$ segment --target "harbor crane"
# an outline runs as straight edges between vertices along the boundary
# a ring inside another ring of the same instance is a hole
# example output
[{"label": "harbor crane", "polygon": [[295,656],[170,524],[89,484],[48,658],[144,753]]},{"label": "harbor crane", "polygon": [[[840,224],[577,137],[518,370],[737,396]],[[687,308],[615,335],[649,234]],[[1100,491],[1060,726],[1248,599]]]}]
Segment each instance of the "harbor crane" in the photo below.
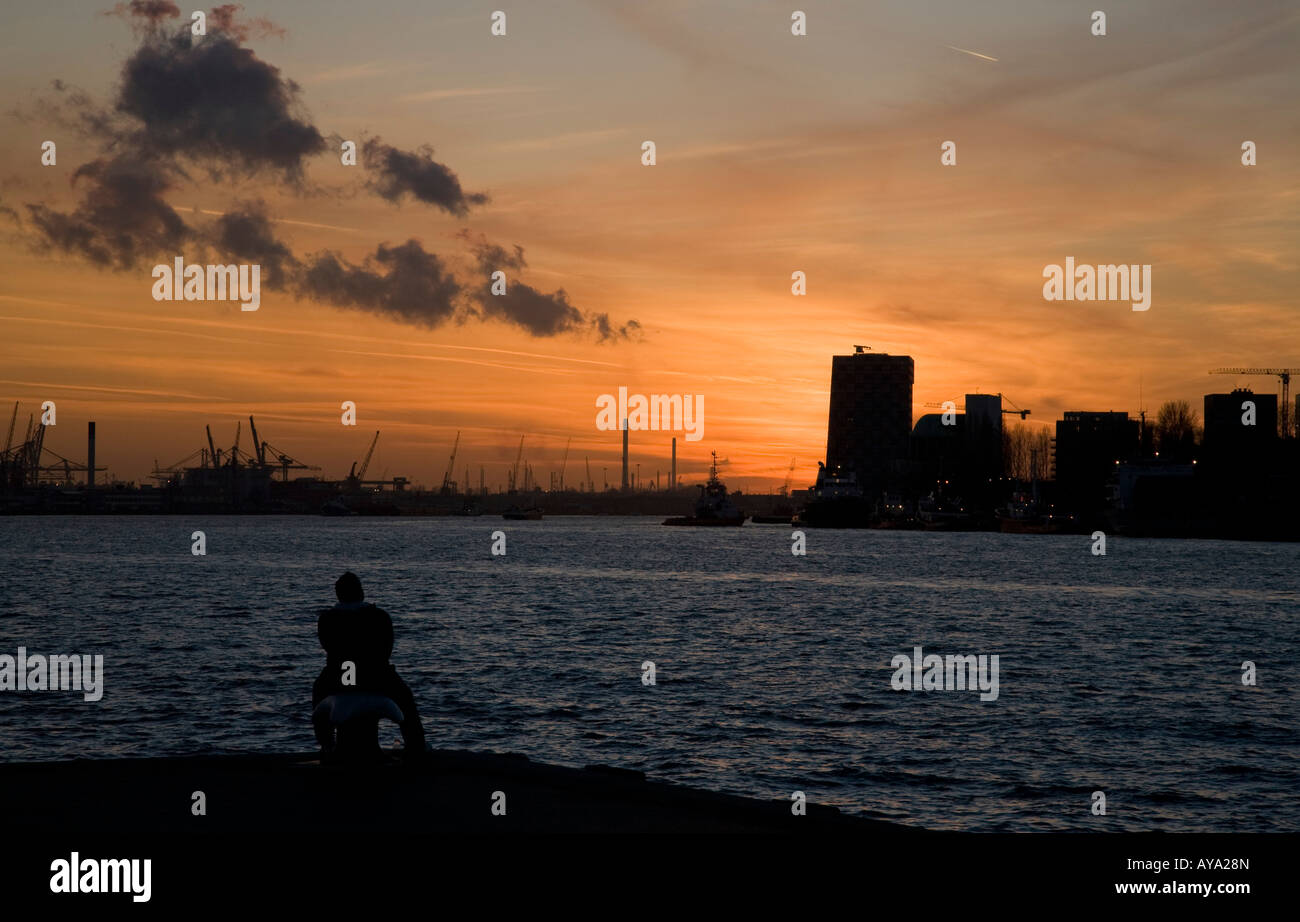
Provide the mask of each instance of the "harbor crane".
[{"label": "harbor crane", "polygon": [[1296,374],[1300,375],[1300,368],[1246,368],[1234,367],[1213,369],[1209,374],[1256,375],[1266,375],[1277,376],[1281,382],[1281,410],[1279,417],[1282,437],[1289,438],[1292,434],[1292,417],[1290,405],[1290,381],[1291,375]]},{"label": "harbor crane", "polygon": [[589,456],[585,456],[587,480],[587,491],[594,493],[594,482],[592,478],[590,467]]},{"label": "harbor crane", "polygon": [[781,497],[788,497],[792,486],[792,481],[796,466],[796,459],[792,457],[784,483],[780,491]]},{"label": "harbor crane", "polygon": [[[0,455],[0,487],[13,489],[32,488],[41,486],[43,474],[62,475],[56,479],[44,478],[46,482],[52,482],[64,486],[71,485],[73,472],[86,472],[88,484],[90,479],[88,464],[71,460],[45,446],[44,442],[48,431],[45,423],[34,423],[34,417],[29,416],[23,440],[15,445],[14,436],[20,405],[16,401],[6,436],[4,451]],[[46,454],[51,455],[55,462],[48,464],[42,463]],[[107,469],[102,467],[96,467],[99,472]]]},{"label": "harbor crane", "polygon": [[255,425],[254,419],[251,414],[249,417],[250,429],[253,440],[255,458],[259,466],[265,466],[265,443],[260,441],[258,435]]},{"label": "harbor crane", "polygon": [[562,493],[565,488],[565,474],[567,467],[567,459],[572,440],[571,436],[566,443],[566,447],[563,456],[561,470],[559,476],[559,488]]},{"label": "harbor crane", "polygon": [[373,455],[380,432],[377,430],[371,442],[368,450],[360,465],[360,470],[357,469],[357,462],[353,462],[352,468],[348,476],[348,481],[359,482],[363,480]]},{"label": "harbor crane", "polygon": [[440,495],[454,495],[457,485],[455,481],[451,479],[453,475],[455,461],[458,450],[460,431],[458,431],[456,435],[449,461],[442,483],[440,490]]},{"label": "harbor crane", "polygon": [[13,435],[19,408],[19,402],[15,401],[14,409],[9,426],[5,444],[4,453],[7,455],[12,445]]}]

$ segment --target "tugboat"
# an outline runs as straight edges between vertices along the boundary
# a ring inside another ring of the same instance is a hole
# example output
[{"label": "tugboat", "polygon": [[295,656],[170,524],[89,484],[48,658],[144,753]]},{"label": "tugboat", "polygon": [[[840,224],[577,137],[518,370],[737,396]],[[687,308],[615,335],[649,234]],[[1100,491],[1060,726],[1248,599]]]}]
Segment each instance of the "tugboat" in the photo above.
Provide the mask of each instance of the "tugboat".
[{"label": "tugboat", "polygon": [[329,516],[352,516],[357,514],[354,510],[348,507],[341,499],[336,497],[325,502],[321,507],[320,511],[322,515]]},{"label": "tugboat", "polygon": [[520,509],[517,505],[512,505],[502,513],[502,518],[508,520],[541,520],[543,517],[543,510],[535,506],[524,509]]},{"label": "tugboat", "polygon": [[725,486],[718,477],[716,452],[713,452],[708,482],[700,487],[701,493],[696,502],[693,515],[667,518],[662,524],[676,526],[743,526],[746,516],[729,500]]}]

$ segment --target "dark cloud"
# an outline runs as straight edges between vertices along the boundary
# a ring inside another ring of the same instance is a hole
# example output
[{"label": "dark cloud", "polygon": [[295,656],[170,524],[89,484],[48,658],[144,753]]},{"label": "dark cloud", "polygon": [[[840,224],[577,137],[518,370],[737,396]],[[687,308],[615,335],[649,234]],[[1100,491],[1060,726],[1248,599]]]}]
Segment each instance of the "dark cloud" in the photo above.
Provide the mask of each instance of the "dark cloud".
[{"label": "dark cloud", "polygon": [[219,217],[210,236],[210,241],[221,257],[228,261],[233,260],[262,266],[262,281],[270,288],[285,290],[293,286],[299,265],[288,246],[275,236],[263,202],[246,204]]},{"label": "dark cloud", "polygon": [[297,291],[299,295],[339,306],[370,311],[427,327],[438,327],[457,315],[456,300],[462,289],[436,254],[426,251],[418,241],[411,239],[395,247],[382,244],[360,266],[349,263],[337,254],[327,251],[312,258],[305,266],[298,279]]},{"label": "dark cloud", "polygon": [[[399,245],[381,244],[358,265],[331,250],[300,258],[276,235],[273,220],[262,201],[238,204],[212,222],[188,225],[164,199],[195,165],[219,181],[266,174],[310,193],[303,182],[307,161],[338,142],[338,135],[325,136],[301,110],[299,86],[243,44],[251,36],[283,33],[266,20],[243,20],[239,4],[219,5],[208,14],[206,36],[193,36],[188,22],[169,24],[183,14],[171,0],[130,0],[111,11],[133,23],[139,42],[122,67],[121,79],[111,106],[99,105],[83,92],[55,79],[56,99],[42,106],[41,119],[70,125],[99,144],[102,154],[73,173],[82,198],[70,213],[42,204],[27,204],[38,247],[79,255],[105,267],[128,270],[147,258],[180,256],[183,245],[223,261],[261,264],[268,287],[326,304],[375,313],[429,328],[473,317],[502,319],[540,337],[587,330],[603,341],[629,338],[640,329],[635,321],[616,327],[606,314],[587,314],[571,304],[564,289],[546,294],[512,277],[503,296],[491,296],[489,275],[498,268],[517,273],[526,267],[522,246],[509,250],[481,241],[474,247],[483,281],[465,290],[439,257],[413,238]],[[401,151],[377,137],[364,141],[362,152],[369,190],[393,203],[410,198],[460,217],[489,200],[484,193],[465,193],[454,170],[434,159],[431,146]],[[13,213],[0,204],[0,215]]]},{"label": "dark cloud", "polygon": [[363,164],[375,177],[367,184],[370,188],[388,201],[399,202],[408,194],[419,201],[437,206],[456,216],[464,216],[470,207],[485,204],[489,198],[483,193],[467,194],[463,191],[456,173],[446,166],[432,159],[433,149],[426,145],[413,152],[403,151],[386,144],[379,138],[372,138],[363,143]]},{"label": "dark cloud", "polygon": [[180,11],[177,5],[169,0],[130,0],[130,2],[117,3],[107,14],[138,21],[149,27],[159,26],[164,20],[180,17]]},{"label": "dark cloud", "polygon": [[517,281],[510,284],[505,294],[480,296],[478,300],[484,316],[505,320],[523,328],[534,335],[546,337],[578,329],[586,323],[583,313],[569,303],[563,288],[551,294],[545,294],[523,283]]},{"label": "dark cloud", "polygon": [[186,27],[172,34],[150,33],[125,64],[114,111],[132,119],[137,125],[128,137],[132,147],[146,155],[183,157],[206,165],[215,176],[252,174],[264,169],[276,170],[292,181],[301,179],[305,160],[325,150],[325,138],[309,120],[297,114],[299,86],[241,44],[239,37],[214,26],[205,37],[192,36]]},{"label": "dark cloud", "polygon": [[492,294],[492,272],[510,269],[518,272],[527,266],[523,248],[517,245],[509,251],[499,245],[481,241],[473,247],[483,282],[470,292],[483,317],[499,319],[523,328],[534,336],[549,337],[590,327],[601,341],[631,338],[639,332],[640,324],[633,320],[616,328],[605,314],[588,315],[572,305],[563,289],[547,294],[515,279],[507,279],[506,290],[504,294]]},{"label": "dark cloud", "polygon": [[637,320],[630,320],[620,326],[614,326],[605,312],[590,315],[590,322],[595,330],[600,341],[633,340],[642,338],[642,325]]},{"label": "dark cloud", "polygon": [[94,160],[78,168],[73,175],[73,184],[84,184],[85,191],[77,208],[71,213],[58,212],[42,204],[27,206],[31,218],[46,248],[83,256],[100,265],[123,269],[134,267],[139,260],[162,250],[174,250],[192,235],[190,228],[164,200],[163,195],[171,186],[166,169],[155,163],[121,157]]},{"label": "dark cloud", "polygon": [[213,26],[236,37],[242,43],[250,38],[258,38],[271,36],[282,38],[286,35],[286,31],[271,21],[262,17],[246,20],[239,18],[244,8],[239,4],[226,4],[212,8],[207,21]]}]

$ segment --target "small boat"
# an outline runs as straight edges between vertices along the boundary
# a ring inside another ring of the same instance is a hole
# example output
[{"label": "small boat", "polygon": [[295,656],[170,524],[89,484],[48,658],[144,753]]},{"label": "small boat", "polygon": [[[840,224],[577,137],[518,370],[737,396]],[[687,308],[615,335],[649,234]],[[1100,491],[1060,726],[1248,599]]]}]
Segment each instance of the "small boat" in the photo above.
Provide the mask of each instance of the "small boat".
[{"label": "small boat", "polygon": [[978,530],[976,517],[966,509],[961,499],[948,500],[932,493],[917,502],[917,518],[924,530],[931,531],[963,531]]},{"label": "small boat", "polygon": [[1000,532],[1007,534],[1059,534],[1077,530],[1078,524],[1074,516],[1058,515],[1044,509],[1040,503],[1023,493],[1015,493],[1005,508],[997,511],[997,518]]},{"label": "small boat", "polygon": [[352,516],[357,514],[354,510],[350,509],[340,498],[333,498],[323,504],[320,511],[322,515],[331,516]]},{"label": "small boat", "polygon": [[460,509],[452,512],[451,515],[459,517],[477,517],[482,515],[482,511],[471,503],[467,503]]},{"label": "small boat", "polygon": [[793,523],[795,511],[789,504],[777,504],[769,515],[754,515],[750,517],[751,522],[758,524],[776,524],[789,525]]},{"label": "small boat", "polygon": [[679,526],[743,526],[746,516],[729,500],[725,486],[718,477],[716,452],[713,452],[709,477],[707,483],[700,486],[701,493],[696,503],[693,515],[673,517],[664,520],[662,525]]},{"label": "small boat", "polygon": [[503,512],[502,518],[508,520],[541,520],[543,517],[543,510],[538,507],[531,507],[527,509],[521,509],[516,506],[512,506]]}]

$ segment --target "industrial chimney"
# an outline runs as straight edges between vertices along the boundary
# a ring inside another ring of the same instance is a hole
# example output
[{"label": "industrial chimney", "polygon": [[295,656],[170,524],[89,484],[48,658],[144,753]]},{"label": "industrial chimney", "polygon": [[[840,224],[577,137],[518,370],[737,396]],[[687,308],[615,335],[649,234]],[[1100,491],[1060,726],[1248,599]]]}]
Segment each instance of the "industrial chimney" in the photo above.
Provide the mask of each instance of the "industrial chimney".
[{"label": "industrial chimney", "polygon": [[629,463],[628,421],[624,418],[623,423],[623,441],[622,464],[622,490],[626,492],[629,488]]},{"label": "industrial chimney", "polygon": [[95,421],[88,421],[88,430],[87,467],[87,475],[86,484],[88,490],[93,490],[94,486],[95,471],[96,427]]}]

